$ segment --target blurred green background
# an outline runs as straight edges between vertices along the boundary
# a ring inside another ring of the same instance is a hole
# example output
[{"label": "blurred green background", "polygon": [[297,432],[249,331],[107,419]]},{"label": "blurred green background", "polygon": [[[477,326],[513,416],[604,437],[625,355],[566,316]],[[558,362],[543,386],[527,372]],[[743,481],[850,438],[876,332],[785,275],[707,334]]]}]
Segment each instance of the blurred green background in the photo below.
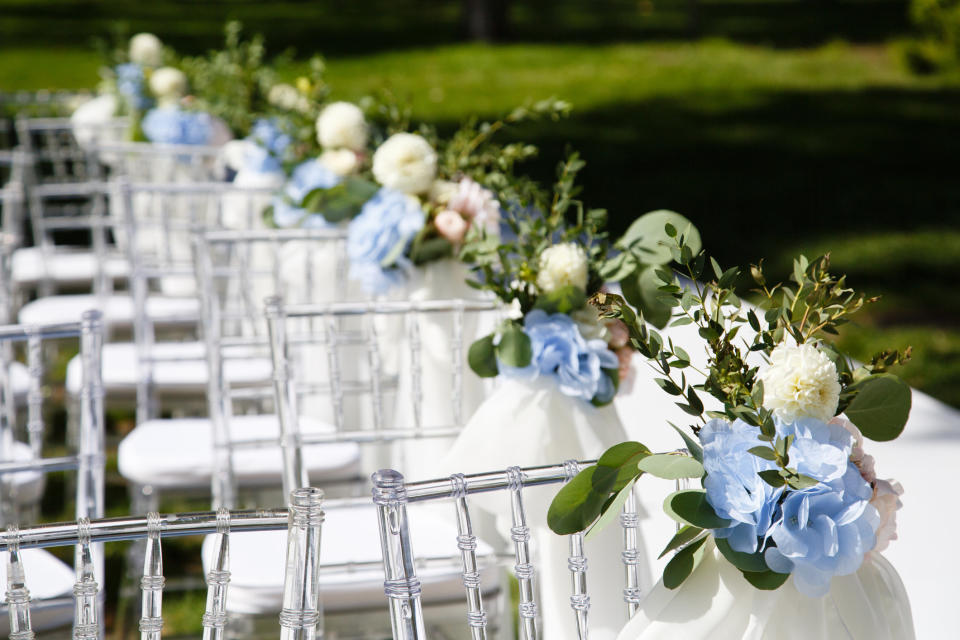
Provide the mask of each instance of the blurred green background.
[{"label": "blurred green background", "polygon": [[[100,59],[91,41],[106,38],[119,26],[128,32],[151,31],[184,54],[221,46],[224,20],[241,19],[248,33],[263,32],[272,54],[295,46],[299,61],[319,52],[328,59],[328,77],[335,98],[355,99],[385,86],[414,105],[414,116],[449,129],[468,115],[495,116],[530,98],[561,97],[574,103],[574,116],[565,122],[529,125],[512,134],[539,143],[543,153],[527,170],[547,181],[567,144],[581,151],[588,163],[583,179],[585,201],[609,209],[615,231],[646,210],[670,207],[692,218],[704,233],[708,248],[727,264],[763,259],[784,274],[793,254],[831,251],[836,269],[849,272],[851,284],[883,298],[842,337],[845,348],[861,359],[884,347],[914,346],[915,357],[905,372],[910,383],[960,408],[960,188],[957,177],[960,160],[960,72],[915,76],[898,60],[899,40],[913,35],[907,0],[329,0],[257,2],[243,0],[195,1],[0,0],[0,90],[95,87]],[[482,33],[497,43],[472,42],[467,16],[484,4],[494,19]],[[283,74],[294,78],[306,63],[293,63]]]}]

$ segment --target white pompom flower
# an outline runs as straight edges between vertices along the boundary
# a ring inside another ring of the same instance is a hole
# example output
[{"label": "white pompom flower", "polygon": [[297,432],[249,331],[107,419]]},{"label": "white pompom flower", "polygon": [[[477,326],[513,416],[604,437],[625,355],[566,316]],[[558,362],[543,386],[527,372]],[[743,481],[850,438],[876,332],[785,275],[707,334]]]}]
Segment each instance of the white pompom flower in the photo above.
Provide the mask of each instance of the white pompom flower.
[{"label": "white pompom flower", "polygon": [[147,67],[155,68],[160,66],[163,62],[163,48],[160,39],[152,33],[138,33],[131,38],[129,45],[129,58],[131,62]]},{"label": "white pompom flower", "polygon": [[835,363],[811,344],[792,345],[782,344],[773,350],[770,357],[770,366],[758,376],[763,383],[764,395],[763,405],[785,423],[791,423],[800,418],[809,417],[828,422],[836,413],[841,389]]},{"label": "white pompom flower", "polygon": [[299,91],[292,85],[285,83],[279,83],[271,87],[267,95],[267,102],[272,105],[288,111],[295,111],[304,113],[310,110],[310,101]]},{"label": "white pompom flower", "polygon": [[539,270],[536,283],[541,292],[548,293],[570,285],[582,289],[586,288],[588,276],[588,264],[586,252],[579,245],[572,243],[566,243],[549,247],[540,255]]},{"label": "white pompom flower", "polygon": [[437,171],[437,154],[427,141],[419,135],[407,133],[397,133],[385,141],[374,153],[372,170],[375,178],[382,186],[408,194],[417,195],[427,192],[433,186]]},{"label": "white pompom flower", "polygon": [[321,165],[340,176],[346,176],[355,173],[359,166],[359,160],[356,153],[349,149],[333,149],[325,151],[319,156],[318,161]]},{"label": "white pompom flower", "polygon": [[359,152],[366,148],[369,133],[367,124],[361,109],[352,103],[340,101],[332,103],[323,109],[316,122],[317,138],[321,146],[326,149],[344,148]]},{"label": "white pompom flower", "polygon": [[187,79],[185,74],[178,69],[171,67],[163,67],[153,72],[150,78],[149,85],[151,91],[157,98],[160,105],[174,103],[184,96],[187,90]]}]

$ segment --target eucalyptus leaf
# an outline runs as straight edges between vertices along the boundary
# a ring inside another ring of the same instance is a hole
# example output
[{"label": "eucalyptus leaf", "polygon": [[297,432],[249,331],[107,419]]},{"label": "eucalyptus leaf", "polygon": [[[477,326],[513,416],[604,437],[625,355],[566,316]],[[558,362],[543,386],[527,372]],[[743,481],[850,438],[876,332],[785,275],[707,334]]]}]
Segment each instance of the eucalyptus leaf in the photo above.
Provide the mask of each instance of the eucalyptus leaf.
[{"label": "eucalyptus leaf", "polygon": [[719,517],[706,499],[706,492],[702,490],[691,490],[678,491],[671,494],[664,500],[664,510],[668,516],[679,522],[706,529],[712,529],[723,528],[729,525],[731,521]]},{"label": "eucalyptus leaf", "polygon": [[666,327],[670,320],[672,307],[664,302],[664,298],[659,289],[661,285],[653,268],[648,266],[638,270],[621,281],[621,287],[625,300],[642,312],[645,321],[660,329]]},{"label": "eucalyptus leaf", "polygon": [[742,571],[744,578],[754,587],[761,590],[776,590],[784,584],[790,576],[790,574],[777,573],[769,570],[762,572],[754,572]]},{"label": "eucalyptus leaf", "polygon": [[675,454],[657,454],[648,456],[639,461],[638,466],[640,470],[660,478],[671,480],[686,478],[699,478],[703,476],[704,469],[701,463],[691,456]]},{"label": "eucalyptus leaf", "polygon": [[600,516],[590,528],[584,537],[585,541],[593,540],[603,529],[617,518],[623,505],[630,496],[634,483],[631,481],[616,494],[613,499],[606,503]]},{"label": "eucalyptus leaf", "polygon": [[859,428],[865,437],[878,441],[889,441],[898,437],[904,429],[912,404],[911,389],[905,382],[891,374],[884,373],[872,376],[859,385],[859,390],[845,410],[846,417]]},{"label": "eucalyptus leaf", "polygon": [[532,346],[529,336],[516,324],[511,322],[506,325],[501,333],[500,340],[496,347],[496,356],[507,366],[519,368],[527,367],[533,358]]},{"label": "eucalyptus leaf", "polygon": [[702,446],[684,431],[670,422],[670,426],[680,435],[684,442],[688,451],[693,458],[702,463],[703,461],[703,453]]},{"label": "eucalyptus leaf", "polygon": [[684,239],[685,243],[693,253],[699,253],[702,246],[700,235],[693,223],[682,215],[668,210],[659,210],[644,214],[633,222],[617,243],[618,247],[631,250],[638,254],[645,264],[665,264],[671,261],[672,257],[670,249],[675,243],[666,232],[666,225],[670,224]]},{"label": "eucalyptus leaf", "polygon": [[697,567],[704,557],[705,552],[704,545],[709,536],[705,536],[685,547],[675,555],[665,567],[663,575],[663,585],[669,589],[677,589]]},{"label": "eucalyptus leaf", "polygon": [[715,538],[716,546],[721,553],[729,562],[742,571],[753,572],[765,572],[769,570],[761,552],[750,553],[740,552],[733,549],[730,545],[728,539]]},{"label": "eucalyptus leaf", "polygon": [[684,545],[700,536],[704,531],[703,529],[689,525],[683,525],[680,529],[667,544],[658,557],[658,559],[662,558],[670,552]]},{"label": "eucalyptus leaf", "polygon": [[547,519],[548,525],[551,530],[560,535],[567,535],[583,531],[597,519],[608,497],[609,491],[601,492],[594,490],[593,477],[599,467],[591,466],[578,473],[575,477],[563,486],[554,498],[548,510]]},{"label": "eucalyptus leaf", "polygon": [[479,339],[472,343],[468,350],[468,363],[471,369],[480,377],[495,377],[499,374],[498,366],[495,354],[494,339],[493,333]]}]

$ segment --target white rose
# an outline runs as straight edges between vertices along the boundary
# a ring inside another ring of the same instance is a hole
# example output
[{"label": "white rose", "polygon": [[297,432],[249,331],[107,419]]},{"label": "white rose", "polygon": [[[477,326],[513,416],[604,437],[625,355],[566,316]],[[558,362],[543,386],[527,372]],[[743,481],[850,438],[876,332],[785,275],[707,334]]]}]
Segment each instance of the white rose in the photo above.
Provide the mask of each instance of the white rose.
[{"label": "white rose", "polygon": [[324,108],[316,122],[317,138],[322,147],[329,149],[346,148],[355,151],[363,151],[366,147],[368,136],[368,127],[361,109],[352,103],[344,102],[334,102]]},{"label": "white rose", "polygon": [[437,154],[425,139],[419,135],[407,133],[397,133],[384,142],[374,153],[372,171],[377,181],[385,187],[409,194],[419,194],[427,192],[433,184],[437,169]]},{"label": "white rose", "polygon": [[355,173],[359,165],[359,161],[356,153],[349,149],[332,149],[323,152],[318,159],[320,164],[338,175],[343,176],[349,175]]},{"label": "white rose", "polygon": [[131,62],[147,67],[155,68],[160,66],[163,62],[163,49],[162,44],[159,38],[153,34],[149,33],[139,33],[132,37],[129,44],[129,58]]},{"label": "white rose", "polygon": [[428,195],[429,200],[438,204],[447,205],[450,201],[457,193],[459,189],[458,183],[445,180],[435,180],[431,186]]},{"label": "white rose", "polygon": [[827,423],[835,415],[841,389],[835,364],[811,344],[794,345],[782,344],[775,348],[770,357],[770,365],[760,376],[764,390],[764,406],[773,411],[782,422],[791,423],[801,417],[811,417]]},{"label": "white rose", "polygon": [[278,83],[270,88],[267,97],[268,102],[272,105],[288,111],[306,112],[310,109],[310,101],[298,91],[294,86],[284,83]]},{"label": "white rose", "polygon": [[163,67],[153,72],[149,81],[150,90],[157,97],[158,101],[161,105],[176,102],[185,95],[187,88],[187,79],[184,73],[177,69],[170,67]]},{"label": "white rose", "polygon": [[573,243],[567,243],[549,247],[540,255],[539,271],[536,283],[539,289],[544,293],[548,293],[569,285],[582,289],[586,288],[588,276],[587,256],[583,248]]}]

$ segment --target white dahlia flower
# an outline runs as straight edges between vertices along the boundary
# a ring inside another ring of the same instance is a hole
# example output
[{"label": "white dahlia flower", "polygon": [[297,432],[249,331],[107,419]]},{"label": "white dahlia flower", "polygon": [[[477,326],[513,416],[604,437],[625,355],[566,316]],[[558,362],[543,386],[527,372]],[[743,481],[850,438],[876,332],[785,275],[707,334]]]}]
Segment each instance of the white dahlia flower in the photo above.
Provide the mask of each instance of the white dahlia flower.
[{"label": "white dahlia flower", "polygon": [[176,102],[186,94],[187,88],[187,79],[185,74],[178,69],[171,67],[163,67],[153,72],[150,77],[149,84],[151,92],[157,97],[159,103],[164,104],[168,104],[172,102]]},{"label": "white dahlia flower", "polygon": [[835,364],[824,354],[810,344],[794,345],[782,344],[775,348],[770,357],[770,366],[760,374],[764,390],[764,406],[772,411],[783,422],[790,423],[801,417],[810,417],[826,422],[835,416],[841,389]]},{"label": "white dahlia flower", "polygon": [[356,153],[352,150],[343,148],[344,149],[332,149],[322,152],[318,159],[320,164],[340,176],[346,176],[355,173],[359,165],[359,161]]},{"label": "white dahlia flower", "polygon": [[540,255],[539,271],[536,283],[539,289],[544,293],[548,293],[569,285],[582,289],[586,289],[588,273],[587,255],[583,248],[573,243],[568,243],[551,246]]},{"label": "white dahlia flower", "polygon": [[129,58],[131,62],[147,67],[155,68],[160,66],[163,62],[163,48],[160,39],[152,33],[138,33],[131,38],[129,44]]},{"label": "white dahlia flower", "polygon": [[344,148],[359,152],[365,149],[368,138],[368,127],[361,109],[352,103],[346,102],[334,102],[324,108],[316,121],[317,136],[319,143],[326,149]]},{"label": "white dahlia flower", "polygon": [[419,135],[407,133],[397,133],[385,141],[374,153],[372,171],[377,181],[384,186],[404,193],[417,195],[427,192],[433,185],[437,170],[437,154],[427,141]]}]

